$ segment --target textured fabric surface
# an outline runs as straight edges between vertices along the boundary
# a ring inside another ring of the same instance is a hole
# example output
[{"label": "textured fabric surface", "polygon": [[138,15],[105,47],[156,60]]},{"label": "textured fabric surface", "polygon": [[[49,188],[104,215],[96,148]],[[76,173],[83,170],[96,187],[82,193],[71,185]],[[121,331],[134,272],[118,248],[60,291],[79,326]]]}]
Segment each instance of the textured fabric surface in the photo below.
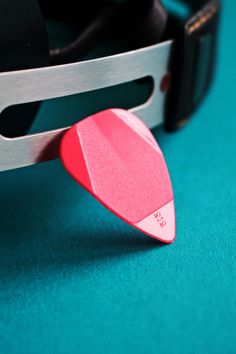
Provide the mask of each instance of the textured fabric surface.
[{"label": "textured fabric surface", "polygon": [[236,163],[235,54],[235,24],[236,2],[228,0],[224,2],[220,41],[220,49],[217,75],[211,92],[189,125],[177,133],[168,135],[158,128],[154,133],[164,152],[173,182],[177,215],[177,240],[171,245],[163,245],[134,230],[111,214],[73,181],[63,169],[60,162],[56,161],[20,170],[1,173],[0,199],[1,203],[0,226],[0,353],[17,354],[46,353],[71,354],[112,353],[163,354],[236,353]]}]

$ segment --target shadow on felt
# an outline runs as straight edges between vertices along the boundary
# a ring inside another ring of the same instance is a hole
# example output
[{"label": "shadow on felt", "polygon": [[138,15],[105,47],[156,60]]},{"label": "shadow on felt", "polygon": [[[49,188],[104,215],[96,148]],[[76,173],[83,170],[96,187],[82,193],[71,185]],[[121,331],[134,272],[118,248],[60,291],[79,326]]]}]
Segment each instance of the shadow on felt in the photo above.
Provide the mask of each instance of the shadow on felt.
[{"label": "shadow on felt", "polygon": [[[28,169],[22,169],[15,172],[6,172],[1,180],[1,201],[2,205],[0,217],[0,283],[6,287],[9,281],[14,282],[29,276],[32,282],[43,276],[48,277],[51,271],[66,269],[67,267],[78,270],[92,268],[96,263],[96,269],[102,264],[117,259],[121,259],[133,254],[150,251],[165,246],[163,244],[143,235],[125,224],[107,211],[104,211],[102,206],[90,205],[98,202],[92,199],[85,201],[87,195],[62,169],[58,162],[46,164]],[[90,217],[82,208],[86,202],[93,212],[98,210],[97,220],[91,225]],[[67,225],[67,218],[64,214],[70,213],[70,207],[74,214],[74,218]],[[76,202],[81,209],[74,210],[73,198],[76,198]],[[99,219],[102,215],[103,219]]]}]

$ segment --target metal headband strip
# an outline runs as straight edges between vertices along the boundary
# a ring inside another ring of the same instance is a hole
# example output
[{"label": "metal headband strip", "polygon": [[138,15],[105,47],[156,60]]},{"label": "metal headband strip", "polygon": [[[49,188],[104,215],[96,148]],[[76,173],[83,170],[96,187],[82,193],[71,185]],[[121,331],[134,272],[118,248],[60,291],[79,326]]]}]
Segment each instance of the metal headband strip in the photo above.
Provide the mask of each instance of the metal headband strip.
[{"label": "metal headband strip", "polygon": [[[163,122],[163,110],[165,97],[165,93],[161,92],[159,88],[161,80],[167,71],[172,41],[168,41],[163,43],[129,52],[91,60],[58,66],[16,71],[0,73],[0,113],[7,107],[12,105],[55,98],[89,91],[103,88],[123,83],[151,75],[154,81],[154,88],[152,93],[147,102],[139,106],[131,108],[131,111],[136,114],[145,121],[147,125],[151,128]],[[26,166],[56,158],[58,154],[58,145],[63,134],[69,127],[15,138],[7,138],[0,135],[0,171]],[[19,117],[19,119],[24,119],[24,117]]]}]

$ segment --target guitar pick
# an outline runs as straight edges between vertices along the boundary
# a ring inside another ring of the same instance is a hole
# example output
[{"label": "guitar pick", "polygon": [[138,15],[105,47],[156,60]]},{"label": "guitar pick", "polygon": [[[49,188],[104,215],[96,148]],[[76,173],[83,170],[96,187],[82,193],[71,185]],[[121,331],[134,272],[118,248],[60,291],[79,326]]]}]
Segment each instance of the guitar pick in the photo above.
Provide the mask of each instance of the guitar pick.
[{"label": "guitar pick", "polygon": [[72,126],[63,136],[60,147],[60,154],[63,165],[73,178],[107,208],[128,224],[156,239],[170,244],[175,239],[175,212],[171,182],[165,160],[159,146],[149,129],[138,117],[127,111],[120,109],[109,109],[88,117]]}]

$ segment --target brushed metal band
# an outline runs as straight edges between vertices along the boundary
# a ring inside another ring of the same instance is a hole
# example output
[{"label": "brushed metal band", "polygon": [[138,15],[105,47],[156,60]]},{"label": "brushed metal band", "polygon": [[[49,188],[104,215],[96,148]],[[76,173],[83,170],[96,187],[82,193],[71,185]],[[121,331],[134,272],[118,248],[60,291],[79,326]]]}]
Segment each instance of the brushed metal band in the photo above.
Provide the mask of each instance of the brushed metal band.
[{"label": "brushed metal band", "polygon": [[[17,104],[45,100],[89,91],[104,88],[149,76],[153,77],[154,85],[152,94],[144,104],[132,108],[131,111],[139,116],[151,128],[162,123],[164,119],[164,114],[165,92],[161,92],[160,87],[160,83],[164,75],[167,73],[172,41],[167,41],[162,43],[133,51],[91,60],[69,64],[33,69],[0,73],[0,113],[9,106]],[[31,165],[56,158],[58,155],[58,147],[61,137],[67,128],[65,128],[14,138],[7,138],[0,135],[0,171]],[[24,117],[19,117],[19,119],[24,119]]]}]

